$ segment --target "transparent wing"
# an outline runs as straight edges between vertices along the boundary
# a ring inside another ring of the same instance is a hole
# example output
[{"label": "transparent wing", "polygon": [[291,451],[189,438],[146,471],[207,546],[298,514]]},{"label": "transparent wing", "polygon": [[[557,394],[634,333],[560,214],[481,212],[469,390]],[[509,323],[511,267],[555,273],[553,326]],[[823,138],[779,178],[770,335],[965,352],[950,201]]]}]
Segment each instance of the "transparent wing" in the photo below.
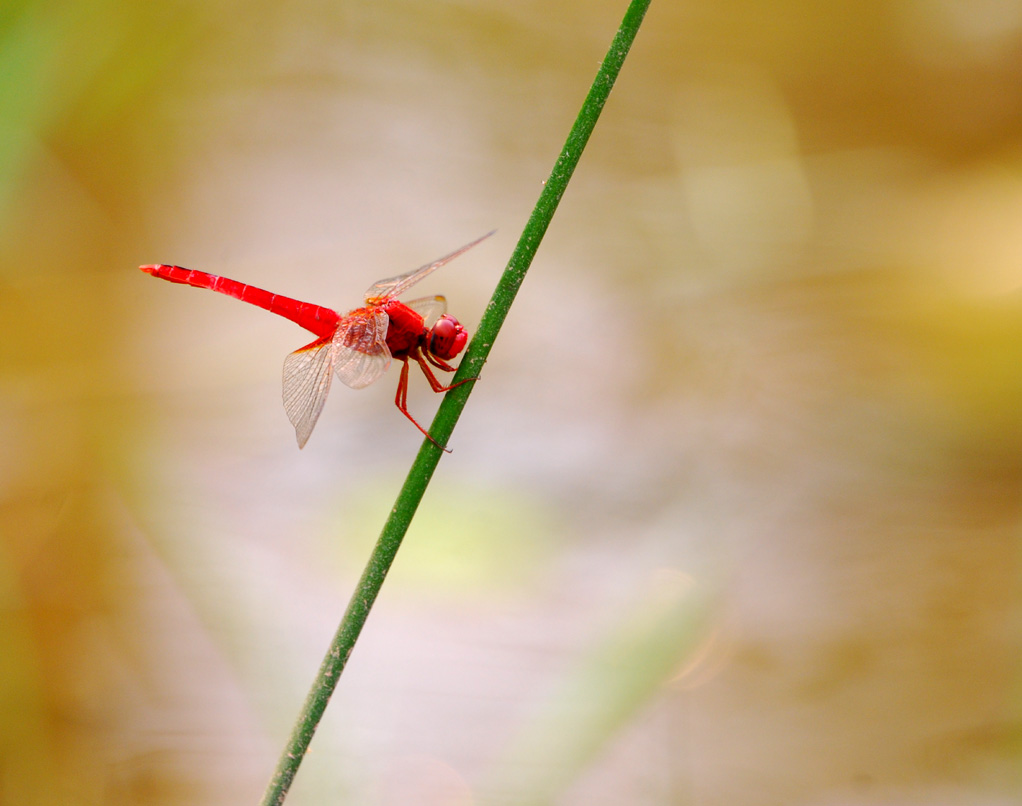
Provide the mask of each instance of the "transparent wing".
[{"label": "transparent wing", "polygon": [[332,341],[318,340],[288,355],[284,362],[283,377],[283,400],[286,413],[295,430],[299,448],[304,447],[318,419],[329,391],[336,354],[336,348]]},{"label": "transparent wing", "polygon": [[435,270],[473,247],[494,234],[495,230],[435,261],[410,272],[377,282],[366,291],[365,300],[370,303],[399,296],[403,292]]},{"label": "transparent wing", "polygon": [[423,317],[425,327],[429,328],[446,312],[447,306],[446,298],[442,296],[434,296],[416,299],[406,302],[405,305]]},{"label": "transparent wing", "polygon": [[334,368],[339,379],[350,388],[361,389],[371,384],[384,374],[391,362],[391,354],[385,340],[389,323],[388,315],[382,309],[370,307],[358,309],[348,314],[342,321],[333,339],[336,357]]}]

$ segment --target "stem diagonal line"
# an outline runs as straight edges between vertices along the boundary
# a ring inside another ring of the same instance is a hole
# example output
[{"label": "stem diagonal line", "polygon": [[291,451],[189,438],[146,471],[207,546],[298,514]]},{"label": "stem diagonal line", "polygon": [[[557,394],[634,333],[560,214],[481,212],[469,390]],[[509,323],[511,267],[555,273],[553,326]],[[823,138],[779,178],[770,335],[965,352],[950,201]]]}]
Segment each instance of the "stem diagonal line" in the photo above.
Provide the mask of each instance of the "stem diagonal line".
[{"label": "stem diagonal line", "polygon": [[[437,444],[424,439],[322,663],[263,798],[261,806],[281,806],[288,791],[417,508],[443,452]],[[651,0],[632,0],[557,160],[504,271],[452,383],[478,376],[590,137],[646,13]],[[439,445],[446,445],[475,384],[466,382],[446,393],[429,430]]]}]

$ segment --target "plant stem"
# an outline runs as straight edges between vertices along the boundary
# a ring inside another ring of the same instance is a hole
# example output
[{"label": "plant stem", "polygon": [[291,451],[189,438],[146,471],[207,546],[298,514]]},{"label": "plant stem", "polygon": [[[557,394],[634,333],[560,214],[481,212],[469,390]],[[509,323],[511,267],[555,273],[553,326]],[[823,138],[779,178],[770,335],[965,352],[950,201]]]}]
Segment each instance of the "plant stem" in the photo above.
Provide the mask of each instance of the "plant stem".
[{"label": "plant stem", "polygon": [[[279,806],[283,802],[346,663],[441,456],[443,451],[430,440],[424,440],[342,619],[262,800],[263,806]],[[478,376],[599,117],[648,8],[651,0],[631,0],[621,25],[600,68],[556,162],[452,382]],[[467,382],[446,393],[429,431],[440,445],[446,444],[475,384]]]}]

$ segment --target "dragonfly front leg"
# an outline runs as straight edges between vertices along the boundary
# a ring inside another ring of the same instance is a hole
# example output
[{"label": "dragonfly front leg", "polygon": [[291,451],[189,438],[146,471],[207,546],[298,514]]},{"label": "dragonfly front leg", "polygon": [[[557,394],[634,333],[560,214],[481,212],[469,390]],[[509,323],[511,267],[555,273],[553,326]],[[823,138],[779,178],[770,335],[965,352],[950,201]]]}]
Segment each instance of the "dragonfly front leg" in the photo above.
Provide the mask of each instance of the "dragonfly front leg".
[{"label": "dragonfly front leg", "polygon": [[425,358],[421,352],[417,351],[412,355],[419,364],[433,392],[438,393],[448,391],[470,381],[478,380],[478,377],[467,378],[450,385],[445,385],[441,383],[428,364],[431,363],[443,370],[449,372],[454,372],[456,368],[437,358],[427,354]]},{"label": "dragonfly front leg", "polygon": [[434,366],[446,372],[453,372],[457,369],[438,357],[426,351],[424,354],[427,361]]}]

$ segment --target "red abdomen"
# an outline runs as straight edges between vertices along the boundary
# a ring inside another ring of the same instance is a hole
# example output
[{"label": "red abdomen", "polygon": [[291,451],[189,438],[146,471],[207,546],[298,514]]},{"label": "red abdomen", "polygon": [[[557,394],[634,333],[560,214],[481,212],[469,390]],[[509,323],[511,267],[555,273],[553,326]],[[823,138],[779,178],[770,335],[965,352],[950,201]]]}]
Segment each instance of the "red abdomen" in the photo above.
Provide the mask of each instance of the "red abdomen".
[{"label": "red abdomen", "polygon": [[177,266],[159,264],[140,266],[141,270],[154,276],[172,282],[216,291],[262,308],[288,319],[322,338],[333,336],[340,318],[336,311],[269,292],[265,290],[227,278]]}]

